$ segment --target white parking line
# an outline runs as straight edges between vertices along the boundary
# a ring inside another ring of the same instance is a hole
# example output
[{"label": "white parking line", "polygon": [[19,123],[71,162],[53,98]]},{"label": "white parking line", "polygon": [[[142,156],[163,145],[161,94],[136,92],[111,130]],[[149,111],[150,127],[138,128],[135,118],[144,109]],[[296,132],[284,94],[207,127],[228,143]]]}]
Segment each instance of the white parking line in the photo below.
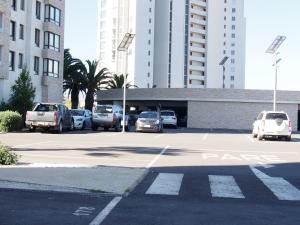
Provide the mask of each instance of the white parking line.
[{"label": "white parking line", "polygon": [[13,146],[12,148],[21,148],[30,146],[37,145],[45,144],[54,142],[56,141],[47,141],[43,142],[38,142],[34,143],[22,144]]},{"label": "white parking line", "polygon": [[250,166],[251,169],[256,176],[268,187],[279,200],[298,201],[300,201],[300,190],[299,190],[287,181],[284,179],[280,177],[271,177],[269,176],[257,169],[252,166]]},{"label": "white parking line", "polygon": [[211,193],[213,197],[230,198],[245,198],[235,180],[233,176],[225,176],[209,175],[209,180],[211,188]]},{"label": "white parking line", "polygon": [[149,188],[146,193],[146,194],[161,195],[178,195],[179,193],[182,181],[184,175],[183,174],[167,173],[159,173],[155,180]]},{"label": "white parking line", "polygon": [[162,155],[166,152],[169,147],[169,145],[168,145],[153,159],[146,167],[147,169],[151,168]]},{"label": "white parking line", "polygon": [[157,139],[161,137],[165,136],[165,134],[160,134],[158,135],[157,135],[153,138]]},{"label": "white parking line", "polygon": [[207,133],[202,137],[202,141],[205,141],[208,137],[208,133]]},{"label": "white parking line", "polygon": [[89,225],[100,225],[110,213],[117,205],[122,199],[122,197],[116,197],[99,213]]}]

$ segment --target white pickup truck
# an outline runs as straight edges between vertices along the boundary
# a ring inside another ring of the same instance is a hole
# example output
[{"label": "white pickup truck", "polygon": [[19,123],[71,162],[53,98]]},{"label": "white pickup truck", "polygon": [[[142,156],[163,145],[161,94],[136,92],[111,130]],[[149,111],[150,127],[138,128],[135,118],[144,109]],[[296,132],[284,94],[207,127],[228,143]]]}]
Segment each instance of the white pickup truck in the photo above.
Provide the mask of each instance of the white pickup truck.
[{"label": "white pickup truck", "polygon": [[26,125],[32,133],[33,132],[34,132],[36,128],[44,128],[42,129],[49,131],[47,130],[53,129],[60,133],[65,129],[73,130],[74,128],[74,122],[72,118],[71,114],[67,107],[62,104],[52,103],[39,103],[34,107],[33,111],[27,111],[26,116],[26,122],[25,120]]}]

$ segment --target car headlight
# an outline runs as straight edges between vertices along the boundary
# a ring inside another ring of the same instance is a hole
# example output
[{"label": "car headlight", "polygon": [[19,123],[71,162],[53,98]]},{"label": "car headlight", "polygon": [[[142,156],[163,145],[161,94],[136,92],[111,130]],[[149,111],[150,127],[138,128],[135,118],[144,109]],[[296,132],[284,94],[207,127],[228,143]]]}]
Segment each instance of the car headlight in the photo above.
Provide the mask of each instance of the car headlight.
[{"label": "car headlight", "polygon": [[155,123],[155,125],[158,125],[160,122],[160,120],[156,120]]}]

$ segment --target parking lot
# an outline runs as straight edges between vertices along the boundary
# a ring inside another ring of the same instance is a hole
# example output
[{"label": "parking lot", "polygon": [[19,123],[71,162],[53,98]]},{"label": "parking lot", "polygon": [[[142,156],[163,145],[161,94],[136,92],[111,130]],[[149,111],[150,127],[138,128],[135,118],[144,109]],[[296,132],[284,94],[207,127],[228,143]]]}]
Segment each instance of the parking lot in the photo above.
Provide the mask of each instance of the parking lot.
[{"label": "parking lot", "polygon": [[[16,172],[14,167],[3,167],[0,171],[0,185],[5,180],[18,181],[22,183],[38,183],[37,177],[42,178],[42,183],[59,186],[59,182],[64,182],[70,178],[73,183],[66,183],[67,187],[77,184],[79,188],[108,192],[112,195],[100,195],[85,197],[80,194],[57,194],[47,191],[40,194],[9,191],[6,186],[0,193],[3,199],[13,199],[18,196],[21,206],[36,211],[36,206],[45,203],[34,216],[25,216],[20,205],[7,204],[9,211],[3,211],[6,216],[0,218],[6,224],[18,224],[18,220],[14,219],[16,215],[21,217],[25,224],[39,224],[43,221],[53,224],[64,221],[63,224],[138,224],[148,224],[150,217],[154,224],[207,224],[208,220],[212,225],[253,224],[284,225],[299,224],[300,184],[299,173],[300,163],[300,134],[294,134],[291,142],[272,140],[259,141],[252,138],[250,133],[239,131],[222,131],[191,129],[165,129],[164,133],[124,133],[109,131],[92,131],[88,130],[67,132],[60,134],[40,132],[30,133],[29,132],[1,134],[0,141],[12,147],[13,150],[22,156]],[[61,201],[51,201],[48,206],[49,199],[60,199],[59,195],[67,199],[64,209],[60,209]],[[57,214],[56,221],[51,218],[52,214]],[[24,172],[26,177],[20,176]],[[92,186],[84,184],[89,182]]]},{"label": "parking lot", "polygon": [[[199,165],[199,159],[202,165],[218,164],[227,165],[236,164],[265,163],[275,163],[298,162],[299,158],[294,156],[300,154],[300,134],[294,134],[291,142],[271,140],[261,141],[252,138],[251,134],[242,132],[234,132],[206,131],[195,129],[184,129],[165,129],[165,132],[161,134],[153,133],[139,133],[131,132],[127,133],[98,131],[94,132],[89,130],[66,132],[59,134],[43,132],[29,133],[30,132],[4,134],[0,135],[0,141],[12,147],[17,153],[21,155],[21,163],[30,164],[30,163],[43,164],[59,164],[84,166],[99,166],[146,167],[153,166],[155,157],[159,156],[165,150],[163,159],[156,162],[155,166],[192,166]],[[198,157],[190,157],[194,155]]]}]

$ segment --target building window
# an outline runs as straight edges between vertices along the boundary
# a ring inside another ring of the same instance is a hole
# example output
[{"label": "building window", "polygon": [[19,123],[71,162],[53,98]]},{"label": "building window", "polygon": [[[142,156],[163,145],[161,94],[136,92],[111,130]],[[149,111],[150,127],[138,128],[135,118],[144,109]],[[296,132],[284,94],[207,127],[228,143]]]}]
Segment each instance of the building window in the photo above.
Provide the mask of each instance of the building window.
[{"label": "building window", "polygon": [[51,32],[45,32],[44,35],[44,48],[52,49],[53,50],[59,52],[60,50],[60,36]]},{"label": "building window", "polygon": [[231,36],[233,38],[235,38],[236,37],[234,33],[232,33]]},{"label": "building window", "polygon": [[147,73],[148,79],[150,76],[150,72]]},{"label": "building window", "polygon": [[19,53],[18,66],[19,69],[22,69],[23,65],[23,54],[21,53]]},{"label": "building window", "polygon": [[17,9],[17,0],[11,0],[12,5],[11,6],[14,11],[18,10]]},{"label": "building window", "polygon": [[235,43],[231,43],[231,47],[235,47]]},{"label": "building window", "polygon": [[24,40],[24,25],[20,24],[19,33],[19,39]]},{"label": "building window", "polygon": [[61,10],[60,10],[57,8],[51,5],[45,5],[45,22],[50,22],[54,23],[59,26],[60,26],[61,20]]},{"label": "building window", "polygon": [[231,50],[231,55],[235,55],[235,50]]},{"label": "building window", "polygon": [[10,21],[10,34],[11,40],[15,41],[16,39],[16,26],[15,28],[16,23],[14,21]]},{"label": "building window", "polygon": [[236,19],[234,15],[232,18],[232,21],[235,21]]},{"label": "building window", "polygon": [[39,73],[39,66],[40,58],[35,56],[34,59],[34,71],[35,75],[38,75]]},{"label": "building window", "polygon": [[236,12],[236,8],[232,8],[232,13],[235,13]]},{"label": "building window", "polygon": [[152,55],[151,54],[151,51],[148,51],[148,56]]},{"label": "building window", "polygon": [[234,25],[232,25],[232,30],[235,30],[236,26]]},{"label": "building window", "polygon": [[59,61],[54,60],[46,58],[43,61],[43,75],[46,76],[55,77],[55,78],[59,77]]},{"label": "building window", "polygon": [[235,63],[235,59],[232,58],[231,60],[231,64],[234,64]]},{"label": "building window", "polygon": [[36,1],[36,18],[40,20],[41,18],[41,2],[40,1]]},{"label": "building window", "polygon": [[36,47],[40,47],[40,30],[39,29],[35,29],[35,43]]},{"label": "building window", "polygon": [[150,17],[149,19],[149,23],[152,23],[152,21]]},{"label": "building window", "polygon": [[9,69],[12,71],[16,70],[15,69],[15,52],[11,51],[9,51]]},{"label": "building window", "polygon": [[231,81],[234,81],[234,76],[232,76],[230,77]]},{"label": "building window", "polygon": [[3,20],[4,16],[2,12],[0,12],[0,32],[3,32],[3,28],[4,18]]},{"label": "building window", "polygon": [[23,12],[25,9],[25,0],[20,0],[20,8]]},{"label": "building window", "polygon": [[148,40],[148,45],[151,45],[151,40]]},{"label": "building window", "polygon": [[151,63],[149,61],[148,63],[148,67],[150,67]]}]

